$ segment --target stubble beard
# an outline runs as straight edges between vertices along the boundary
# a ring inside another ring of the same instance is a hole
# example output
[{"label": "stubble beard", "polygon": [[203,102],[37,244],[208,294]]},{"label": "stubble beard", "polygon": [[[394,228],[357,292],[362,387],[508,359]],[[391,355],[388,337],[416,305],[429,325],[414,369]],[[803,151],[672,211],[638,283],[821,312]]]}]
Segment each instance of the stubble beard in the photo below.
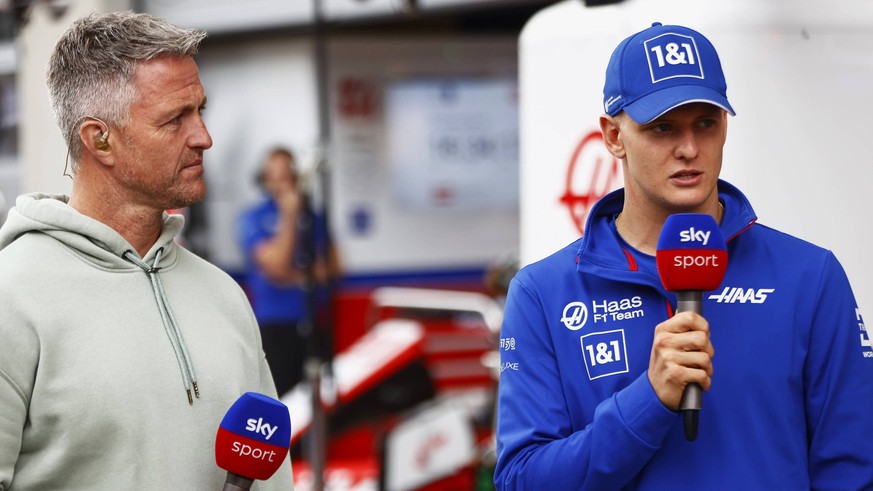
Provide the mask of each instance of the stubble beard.
[{"label": "stubble beard", "polygon": [[[184,170],[169,177],[158,180],[149,179],[148,171],[143,172],[144,166],[139,149],[134,152],[133,165],[126,167],[122,174],[123,186],[133,199],[156,209],[164,210],[184,208],[200,202],[204,199],[207,187],[203,173],[195,178],[183,176]],[[141,170],[138,173],[135,169]]]}]

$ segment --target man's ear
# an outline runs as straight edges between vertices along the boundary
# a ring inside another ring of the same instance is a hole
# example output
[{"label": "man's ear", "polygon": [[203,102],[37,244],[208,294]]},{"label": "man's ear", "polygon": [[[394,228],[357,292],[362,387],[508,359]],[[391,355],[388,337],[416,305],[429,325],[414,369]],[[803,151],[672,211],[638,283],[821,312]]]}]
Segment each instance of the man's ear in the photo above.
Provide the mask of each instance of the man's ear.
[{"label": "man's ear", "polygon": [[620,137],[620,121],[615,117],[604,114],[602,114],[599,121],[604,143],[609,152],[615,157],[620,160],[624,158],[626,153]]},{"label": "man's ear", "polygon": [[108,125],[100,120],[89,118],[80,124],[79,134],[83,147],[98,159],[105,163],[111,163],[109,158],[111,155],[110,130]]}]

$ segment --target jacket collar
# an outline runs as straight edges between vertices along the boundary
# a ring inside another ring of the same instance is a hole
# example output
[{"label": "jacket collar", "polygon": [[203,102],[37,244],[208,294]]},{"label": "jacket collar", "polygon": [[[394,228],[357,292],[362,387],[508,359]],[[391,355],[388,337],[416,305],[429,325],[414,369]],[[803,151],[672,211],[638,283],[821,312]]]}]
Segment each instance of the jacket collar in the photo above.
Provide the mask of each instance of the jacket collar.
[{"label": "jacket collar", "polygon": [[[653,256],[646,255],[629,247],[616,232],[614,222],[616,216],[622,211],[624,200],[624,188],[612,192],[600,199],[590,211],[577,255],[577,271],[617,280],[648,284],[661,289],[661,284]],[[718,197],[726,209],[719,228],[728,243],[756,223],[757,217],[749,201],[739,189],[724,180],[718,180]]]}]

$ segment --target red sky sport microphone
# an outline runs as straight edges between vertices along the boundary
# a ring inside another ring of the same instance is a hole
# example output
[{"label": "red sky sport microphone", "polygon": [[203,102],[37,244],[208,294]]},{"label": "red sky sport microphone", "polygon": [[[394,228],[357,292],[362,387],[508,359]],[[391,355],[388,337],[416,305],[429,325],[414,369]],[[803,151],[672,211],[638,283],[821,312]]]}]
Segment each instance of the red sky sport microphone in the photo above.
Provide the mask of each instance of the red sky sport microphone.
[{"label": "red sky sport microphone", "polygon": [[[727,255],[726,244],[718,225],[712,216],[705,214],[675,214],[668,217],[659,236],[656,253],[656,261],[659,275],[666,290],[677,293],[677,312],[692,311],[702,316],[702,292],[718,289],[727,269]],[[699,412],[702,407],[702,388],[695,382],[687,385],[682,397],[679,408],[683,414],[685,438],[691,442],[696,439],[698,426]]]},{"label": "red sky sport microphone", "polygon": [[279,401],[259,393],[245,392],[230,408],[222,420],[217,433],[215,451],[217,465],[228,472],[223,491],[249,490],[254,480],[267,480],[283,465],[290,446],[291,425],[289,411],[286,405]]}]

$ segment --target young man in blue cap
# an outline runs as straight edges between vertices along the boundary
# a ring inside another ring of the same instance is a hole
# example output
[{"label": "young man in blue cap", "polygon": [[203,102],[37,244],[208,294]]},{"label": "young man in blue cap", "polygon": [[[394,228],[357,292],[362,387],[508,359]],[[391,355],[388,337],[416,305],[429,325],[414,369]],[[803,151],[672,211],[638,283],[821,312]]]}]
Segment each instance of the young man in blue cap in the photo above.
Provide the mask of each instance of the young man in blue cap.
[{"label": "young man in blue cap", "polygon": [[[607,67],[601,127],[606,148],[623,164],[624,188],[602,198],[590,213],[583,237],[548,258],[523,268],[510,285],[501,337],[503,344],[498,404],[496,488],[500,490],[773,489],[873,489],[873,348],[843,268],[829,251],[761,225],[745,195],[719,177],[729,114],[733,115],[719,58],[712,44],[694,29],[656,24],[624,40],[615,50]],[[709,214],[716,220],[727,243],[728,267],[720,290],[702,293],[705,317],[691,312],[676,313],[676,295],[664,289],[653,257],[666,218],[675,213]],[[689,383],[698,383],[705,392],[698,438],[688,441],[678,410],[683,391]]]}]

